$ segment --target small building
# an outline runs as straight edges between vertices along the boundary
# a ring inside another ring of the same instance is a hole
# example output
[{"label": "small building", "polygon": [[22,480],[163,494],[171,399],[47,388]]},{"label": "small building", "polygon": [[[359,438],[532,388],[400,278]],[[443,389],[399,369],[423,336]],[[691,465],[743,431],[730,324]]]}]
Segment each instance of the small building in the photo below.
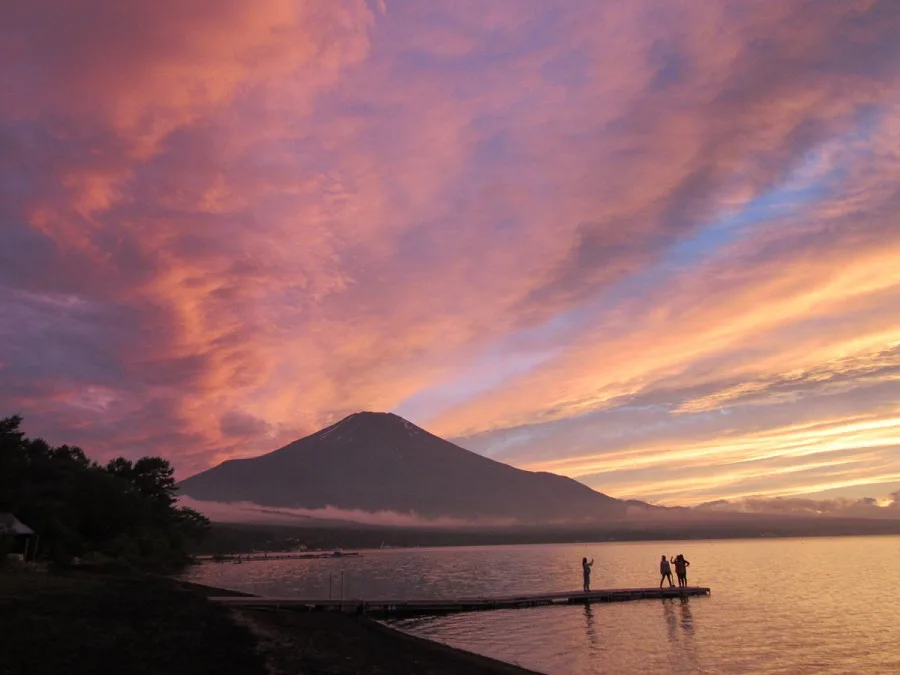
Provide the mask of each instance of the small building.
[{"label": "small building", "polygon": [[0,537],[11,537],[13,540],[13,548],[9,553],[16,555],[20,555],[25,559],[32,558],[36,555],[37,535],[32,529],[17,519],[13,514],[0,512]]}]

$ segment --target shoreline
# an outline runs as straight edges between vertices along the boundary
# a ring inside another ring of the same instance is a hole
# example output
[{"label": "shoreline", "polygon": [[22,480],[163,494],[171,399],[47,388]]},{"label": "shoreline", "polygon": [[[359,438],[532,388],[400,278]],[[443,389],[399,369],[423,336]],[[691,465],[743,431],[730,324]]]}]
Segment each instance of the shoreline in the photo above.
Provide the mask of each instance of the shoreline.
[{"label": "shoreline", "polygon": [[0,569],[0,633],[5,639],[0,654],[0,674],[59,675],[94,675],[105,672],[127,675],[162,673],[171,675],[293,675],[300,673],[336,675],[417,673],[423,675],[535,675],[534,671],[408,634],[362,616],[332,612],[307,612],[228,608],[208,600],[209,595],[247,596],[251,594],[199,584],[159,574],[119,573],[97,570],[26,568]]},{"label": "shoreline", "polygon": [[[277,675],[297,672],[312,667],[318,672],[338,674],[360,672],[375,673],[415,672],[438,675],[463,672],[475,675],[541,675],[536,671],[407,633],[367,617],[331,612],[320,612],[231,608],[231,614],[237,623],[251,632],[271,674]],[[204,597],[215,595],[235,597],[254,597],[253,594],[173,579],[184,588]],[[348,655],[348,643],[354,647],[355,654]]]}]

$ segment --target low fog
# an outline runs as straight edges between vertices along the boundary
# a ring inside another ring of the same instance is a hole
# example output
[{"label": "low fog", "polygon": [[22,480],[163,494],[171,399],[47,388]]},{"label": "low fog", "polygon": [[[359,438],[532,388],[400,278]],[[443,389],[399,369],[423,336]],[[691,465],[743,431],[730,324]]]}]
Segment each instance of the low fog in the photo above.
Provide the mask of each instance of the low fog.
[{"label": "low fog", "polygon": [[732,502],[723,500],[701,504],[693,509],[698,512],[741,513],[806,516],[852,517],[857,518],[900,518],[900,491],[896,491],[881,501],[873,498],[849,499],[844,498],[824,499],[813,499],[798,497],[756,498],[751,497]]},{"label": "low fog", "polygon": [[297,525],[308,524],[312,521],[331,521],[336,524],[349,523],[395,527],[458,528],[463,527],[501,527],[517,524],[513,519],[483,519],[467,520],[446,517],[436,518],[425,518],[413,513],[401,513],[384,510],[374,512],[359,510],[342,509],[330,506],[320,509],[289,508],[265,506],[249,502],[236,502],[230,503],[197,500],[184,496],[179,499],[179,504],[195,509],[216,522],[248,523]]},{"label": "low fog", "polygon": [[[201,501],[185,496],[179,499],[179,504],[196,509],[215,522],[297,525],[350,523],[376,526],[426,528],[498,528],[530,524],[512,519],[462,519],[449,517],[425,518],[413,512],[405,513],[383,510],[373,512],[328,506],[320,509],[289,508],[265,506],[249,502],[225,502]],[[831,518],[900,519],[900,490],[881,500],[865,498],[855,500],[840,498],[819,500],[798,497],[748,498],[732,502],[721,500],[692,507],[678,507],[668,508],[630,503],[625,520],[635,522],[646,522],[677,519],[699,521],[731,514]],[[580,518],[565,522],[545,522],[540,525],[571,525],[597,523],[589,519]]]}]

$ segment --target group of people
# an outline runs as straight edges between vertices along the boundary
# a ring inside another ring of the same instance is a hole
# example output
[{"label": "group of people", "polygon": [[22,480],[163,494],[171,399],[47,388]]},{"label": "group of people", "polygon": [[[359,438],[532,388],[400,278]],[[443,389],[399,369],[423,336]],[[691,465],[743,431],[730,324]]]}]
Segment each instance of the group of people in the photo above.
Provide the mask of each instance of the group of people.
[{"label": "group of people", "polygon": [[660,568],[661,579],[660,582],[661,589],[664,581],[668,580],[669,586],[674,588],[671,569],[674,565],[679,587],[687,587],[687,568],[691,563],[686,560],[682,554],[678,554],[677,556],[667,559],[665,555],[661,555]]},{"label": "group of people", "polygon": [[[677,555],[668,559],[665,555],[662,555],[660,563],[660,572],[661,576],[660,585],[661,589],[664,581],[668,580],[669,586],[674,587],[675,585],[672,578],[672,568],[674,565],[679,587],[687,587],[687,568],[690,564],[681,553]],[[582,561],[583,577],[583,592],[590,592],[590,580],[592,567],[594,563],[593,559],[589,562],[585,556]]]}]

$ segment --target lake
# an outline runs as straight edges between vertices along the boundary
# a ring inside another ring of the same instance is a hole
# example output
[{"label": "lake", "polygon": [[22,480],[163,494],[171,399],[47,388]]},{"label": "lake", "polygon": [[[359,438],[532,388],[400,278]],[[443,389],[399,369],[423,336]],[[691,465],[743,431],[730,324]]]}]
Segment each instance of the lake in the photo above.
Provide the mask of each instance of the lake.
[{"label": "lake", "polygon": [[683,553],[690,562],[689,584],[712,587],[711,597],[602,604],[554,606],[401,619],[386,623],[410,633],[550,674],[633,673],[900,673],[900,536],[825,538],[646,542],[367,550],[359,557],[318,560],[291,560],[193,566],[184,576],[187,580],[264,595],[327,597],[330,578],[334,597],[339,597],[342,575],[345,598],[450,598],[455,596],[564,591],[581,587],[581,557],[594,558],[592,588],[653,586],[659,583],[659,556]]}]

